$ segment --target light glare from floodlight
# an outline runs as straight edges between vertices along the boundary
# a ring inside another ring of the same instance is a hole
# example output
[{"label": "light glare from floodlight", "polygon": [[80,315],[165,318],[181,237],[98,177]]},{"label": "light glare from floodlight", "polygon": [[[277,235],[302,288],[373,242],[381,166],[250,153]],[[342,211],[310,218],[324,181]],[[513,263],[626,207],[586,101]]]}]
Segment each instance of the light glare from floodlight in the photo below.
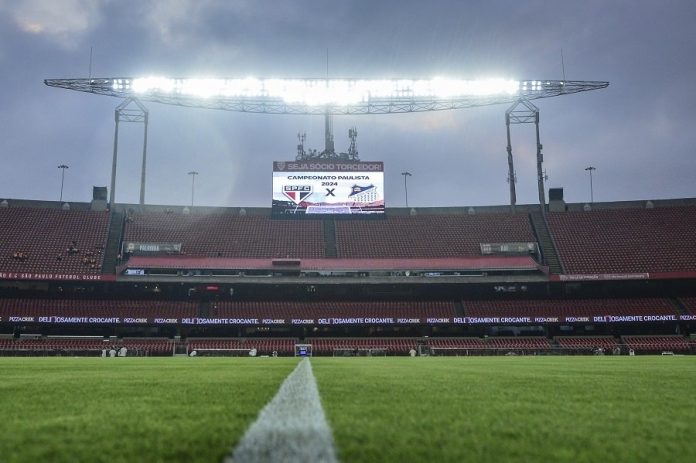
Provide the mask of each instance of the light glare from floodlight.
[{"label": "light glare from floodlight", "polygon": [[240,78],[170,78],[153,76],[143,78],[121,77],[63,79],[47,79],[43,82],[49,86],[103,95],[182,106],[268,114],[344,115],[401,113],[461,109],[553,97],[606,88],[610,82],[598,81],[517,80],[497,79],[463,80],[437,76],[431,79],[332,79],[310,78],[280,79],[276,78],[260,79],[252,77]]},{"label": "light glare from floodlight", "polygon": [[[319,106],[332,104],[345,106],[358,103],[381,99],[410,99],[427,98],[452,99],[460,97],[498,95],[502,94],[513,95],[519,92],[521,88],[527,89],[528,82],[521,83],[515,80],[497,79],[468,80],[439,78],[415,80],[401,79],[397,80],[321,79],[260,79],[249,77],[242,79],[227,79],[205,78],[177,79],[162,77],[145,77],[147,78],[119,79],[114,81],[114,89],[130,88],[137,94],[175,94],[187,97],[205,98],[218,97],[267,98],[280,100],[289,104],[302,104],[310,106]],[[540,90],[541,82],[535,81],[528,83],[533,90]]]},{"label": "light glare from floodlight", "polygon": [[144,78],[133,79],[131,83],[131,88],[138,93],[143,93],[153,89],[155,89],[159,92],[170,93],[176,88],[176,80],[162,77],[148,77]]}]

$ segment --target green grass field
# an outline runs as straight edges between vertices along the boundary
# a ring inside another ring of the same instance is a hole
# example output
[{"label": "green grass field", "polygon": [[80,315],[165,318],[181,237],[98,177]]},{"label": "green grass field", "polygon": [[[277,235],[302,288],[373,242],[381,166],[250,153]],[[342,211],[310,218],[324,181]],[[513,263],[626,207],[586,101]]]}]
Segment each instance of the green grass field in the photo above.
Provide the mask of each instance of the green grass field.
[{"label": "green grass field", "polygon": [[[696,357],[483,357],[475,358],[314,358],[312,363],[325,410],[333,431],[340,459],[345,462],[475,461],[656,462],[696,462],[696,407],[692,404],[696,383]],[[178,461],[220,462],[297,363],[295,359],[168,358],[164,359],[0,358],[0,462],[53,461],[61,462]]]}]

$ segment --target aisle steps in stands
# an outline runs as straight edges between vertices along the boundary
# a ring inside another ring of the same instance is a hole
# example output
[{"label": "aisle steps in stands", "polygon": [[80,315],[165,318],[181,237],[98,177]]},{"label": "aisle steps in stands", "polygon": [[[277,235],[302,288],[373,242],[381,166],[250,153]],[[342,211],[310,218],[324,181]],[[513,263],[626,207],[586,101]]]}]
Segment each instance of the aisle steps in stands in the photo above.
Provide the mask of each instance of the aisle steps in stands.
[{"label": "aisle steps in stands", "polygon": [[337,257],[336,232],[336,228],[335,219],[331,218],[327,218],[323,220],[323,225],[325,248],[325,257],[329,258],[333,258]]},{"label": "aisle steps in stands", "polygon": [[202,301],[199,303],[198,310],[198,316],[202,318],[206,318],[211,317],[211,303],[208,301]]},{"label": "aisle steps in stands", "polygon": [[689,313],[687,307],[683,304],[681,300],[679,299],[670,298],[669,301],[673,307],[674,307],[677,314],[680,315],[688,315]]},{"label": "aisle steps in stands", "polygon": [[455,315],[458,317],[465,317],[466,315],[465,309],[462,301],[455,301],[454,306],[455,311]]},{"label": "aisle steps in stands", "polygon": [[696,315],[696,297],[679,297],[679,302],[684,309],[685,310],[685,314]]},{"label": "aisle steps in stands", "polygon": [[545,218],[540,211],[534,209],[529,215],[531,224],[541,250],[543,263],[548,266],[551,273],[554,274],[560,274],[564,273],[562,264],[559,258],[558,253]]},{"label": "aisle steps in stands", "polygon": [[111,214],[107,239],[107,243],[104,251],[103,274],[113,274],[116,272],[117,258],[121,250],[121,245],[124,229],[124,216],[123,212],[112,211]]}]

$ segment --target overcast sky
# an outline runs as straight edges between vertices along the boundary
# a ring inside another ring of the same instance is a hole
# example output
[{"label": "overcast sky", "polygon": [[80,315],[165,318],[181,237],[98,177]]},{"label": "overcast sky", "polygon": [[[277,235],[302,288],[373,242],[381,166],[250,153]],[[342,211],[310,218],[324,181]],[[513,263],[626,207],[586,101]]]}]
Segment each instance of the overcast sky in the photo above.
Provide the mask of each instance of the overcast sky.
[{"label": "overcast sky", "polygon": [[[92,0],[0,0],[0,198],[58,199],[60,192],[60,164],[67,164],[64,201],[89,201],[93,185],[109,186],[114,132],[114,110],[120,99],[45,87],[44,78],[88,77],[92,46],[92,77],[164,75],[181,77],[200,75],[227,77],[324,77],[329,50],[329,76],[362,78],[446,76],[456,78],[501,77],[519,79],[562,79],[561,49],[567,80],[609,80],[607,89],[535,101],[541,112],[541,136],[549,187],[564,187],[566,202],[590,201],[589,178],[584,168],[593,165],[595,201],[696,197],[696,2],[690,0],[479,1],[177,0],[164,1]],[[147,103],[150,113],[146,202],[152,204],[188,204],[191,192],[189,171],[196,170],[196,204],[216,206],[270,206],[272,161],[295,159],[298,130],[307,131],[307,148],[323,148],[323,117],[250,114],[187,108]],[[506,105],[443,112],[341,117],[334,121],[336,150],[347,151],[349,127],[357,126],[360,159],[385,161],[386,206],[404,206],[403,170],[409,170],[409,204],[414,207],[508,204],[506,137],[504,119]],[[116,202],[139,202],[142,124],[121,124]],[[534,125],[517,125],[512,130],[519,204],[537,202]]]}]

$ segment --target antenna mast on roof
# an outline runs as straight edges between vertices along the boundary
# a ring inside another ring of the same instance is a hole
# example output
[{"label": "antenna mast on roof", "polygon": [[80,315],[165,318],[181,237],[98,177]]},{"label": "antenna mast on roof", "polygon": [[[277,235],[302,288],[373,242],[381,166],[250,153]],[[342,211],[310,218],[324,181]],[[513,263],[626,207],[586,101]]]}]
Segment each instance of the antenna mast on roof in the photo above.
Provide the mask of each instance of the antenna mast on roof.
[{"label": "antenna mast on roof", "polygon": [[[356,141],[357,137],[357,130],[354,126],[350,129],[348,134],[350,141],[349,149],[347,153],[336,153],[333,132],[333,115],[327,106],[324,116],[325,124],[325,149],[321,152],[314,150],[305,151],[304,144],[306,137],[306,133],[302,131],[301,136],[298,132],[298,138],[300,142],[297,153],[296,160],[308,160],[325,159],[349,161],[358,162],[359,158]],[[326,52],[326,79],[325,84],[328,89],[329,85],[329,51],[327,47]]]}]

